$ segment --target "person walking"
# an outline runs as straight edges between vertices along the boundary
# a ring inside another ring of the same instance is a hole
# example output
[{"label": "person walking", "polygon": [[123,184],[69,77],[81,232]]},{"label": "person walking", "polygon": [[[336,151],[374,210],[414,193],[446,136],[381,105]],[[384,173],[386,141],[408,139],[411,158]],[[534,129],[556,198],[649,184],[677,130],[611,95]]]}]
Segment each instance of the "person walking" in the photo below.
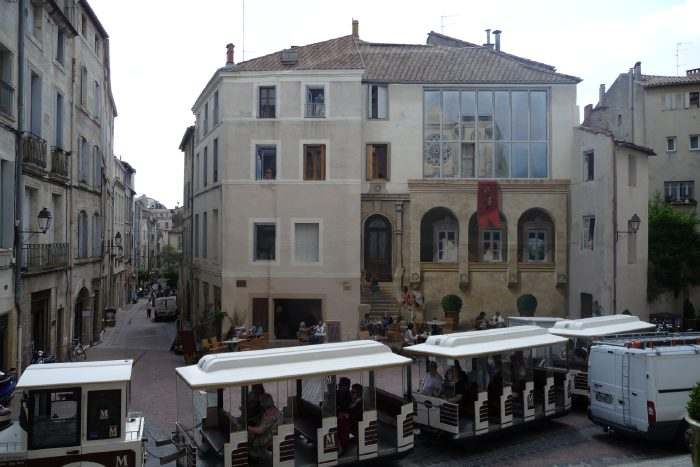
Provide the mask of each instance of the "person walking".
[{"label": "person walking", "polygon": [[152,307],[148,306],[146,311],[147,317],[150,321],[151,317],[151,308]]}]

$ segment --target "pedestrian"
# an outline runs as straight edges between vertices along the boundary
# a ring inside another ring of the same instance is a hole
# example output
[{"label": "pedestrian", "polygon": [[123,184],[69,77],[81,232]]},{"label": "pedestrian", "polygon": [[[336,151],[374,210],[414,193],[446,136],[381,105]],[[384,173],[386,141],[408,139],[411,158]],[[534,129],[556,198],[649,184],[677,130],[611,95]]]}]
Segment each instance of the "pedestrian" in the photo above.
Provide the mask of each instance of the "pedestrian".
[{"label": "pedestrian", "polygon": [[147,313],[146,311],[147,317],[150,321],[151,317],[151,307],[149,307],[151,306],[147,307]]}]

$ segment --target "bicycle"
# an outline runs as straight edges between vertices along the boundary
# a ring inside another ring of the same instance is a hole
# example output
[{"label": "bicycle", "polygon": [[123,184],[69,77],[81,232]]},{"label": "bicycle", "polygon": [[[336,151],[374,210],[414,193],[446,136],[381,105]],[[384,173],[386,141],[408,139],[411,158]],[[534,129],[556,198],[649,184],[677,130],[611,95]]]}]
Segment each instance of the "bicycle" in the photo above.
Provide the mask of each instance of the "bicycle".
[{"label": "bicycle", "polygon": [[87,350],[87,346],[82,345],[78,340],[74,340],[74,344],[70,352],[69,360],[74,362],[79,361],[85,361],[87,357],[86,350]]}]

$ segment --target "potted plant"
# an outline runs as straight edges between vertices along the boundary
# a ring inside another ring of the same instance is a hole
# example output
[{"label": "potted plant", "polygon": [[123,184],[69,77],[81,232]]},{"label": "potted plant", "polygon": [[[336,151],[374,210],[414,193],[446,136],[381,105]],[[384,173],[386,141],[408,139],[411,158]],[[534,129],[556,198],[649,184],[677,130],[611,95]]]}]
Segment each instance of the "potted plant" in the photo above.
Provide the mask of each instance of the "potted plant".
[{"label": "potted plant", "polygon": [[690,427],[690,439],[687,441],[691,449],[692,458],[694,467],[700,467],[700,383],[697,383],[690,393],[689,399],[687,405],[687,414],[685,418]]},{"label": "potted plant", "polygon": [[520,296],[517,300],[517,306],[520,316],[526,317],[530,317],[534,316],[538,304],[537,300],[535,296],[530,294],[525,294]]},{"label": "potted plant", "polygon": [[442,298],[441,304],[445,315],[446,321],[448,321],[450,328],[455,329],[459,322],[459,314],[461,310],[463,304],[462,300],[459,296],[452,294],[448,294]]}]

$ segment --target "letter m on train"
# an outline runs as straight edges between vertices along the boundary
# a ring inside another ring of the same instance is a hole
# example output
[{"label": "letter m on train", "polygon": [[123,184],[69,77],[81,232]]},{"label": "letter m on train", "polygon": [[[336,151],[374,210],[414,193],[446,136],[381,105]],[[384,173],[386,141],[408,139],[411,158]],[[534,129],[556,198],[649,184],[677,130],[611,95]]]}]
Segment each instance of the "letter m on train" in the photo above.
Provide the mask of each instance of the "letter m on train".
[{"label": "letter m on train", "polygon": [[130,467],[128,462],[128,458],[127,455],[123,455],[116,457],[115,463],[115,467]]}]

